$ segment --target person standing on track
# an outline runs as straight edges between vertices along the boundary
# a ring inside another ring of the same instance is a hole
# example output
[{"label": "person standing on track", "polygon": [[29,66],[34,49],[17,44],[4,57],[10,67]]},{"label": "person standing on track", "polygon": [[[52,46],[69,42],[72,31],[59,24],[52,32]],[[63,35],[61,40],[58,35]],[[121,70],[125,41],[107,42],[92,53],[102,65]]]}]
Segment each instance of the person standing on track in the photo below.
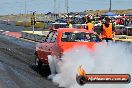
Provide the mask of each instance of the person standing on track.
[{"label": "person standing on track", "polygon": [[115,29],[114,24],[113,26],[111,22],[110,24],[110,18],[106,18],[105,21],[105,22],[106,23],[102,24],[100,36],[101,36],[102,40],[105,40],[108,44],[109,41],[113,41],[113,38],[115,34]]}]

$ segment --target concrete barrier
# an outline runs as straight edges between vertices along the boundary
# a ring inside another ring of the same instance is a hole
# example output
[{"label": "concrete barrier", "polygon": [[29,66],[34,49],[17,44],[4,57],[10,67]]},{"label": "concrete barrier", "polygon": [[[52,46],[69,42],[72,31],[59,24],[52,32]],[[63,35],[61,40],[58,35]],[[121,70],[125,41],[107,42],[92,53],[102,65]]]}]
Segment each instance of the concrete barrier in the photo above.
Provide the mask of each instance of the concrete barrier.
[{"label": "concrete barrier", "polygon": [[34,31],[34,33],[31,31],[23,31],[22,34],[22,38],[31,40],[37,42],[44,42],[46,37],[49,32],[50,31]]},{"label": "concrete barrier", "polygon": [[46,36],[36,35],[35,36],[35,41],[38,42],[45,42],[45,40]]},{"label": "concrete barrier", "polygon": [[23,21],[22,26],[29,27],[31,27],[31,25],[32,27],[31,22],[24,22]]},{"label": "concrete barrier", "polygon": [[132,39],[115,39],[117,38],[113,39],[116,41],[125,42],[132,42]]},{"label": "concrete barrier", "polygon": [[44,28],[44,23],[42,22],[37,22],[36,21],[35,28]]},{"label": "concrete barrier", "polygon": [[17,21],[16,24],[16,26],[22,26],[23,24],[23,22],[21,21]]},{"label": "concrete barrier", "polygon": [[132,36],[122,35],[115,35],[115,38],[118,39],[132,39]]},{"label": "concrete barrier", "polygon": [[[16,26],[23,26],[28,27],[32,27],[31,22],[18,21],[14,24],[16,24]],[[35,26],[33,27],[38,28],[45,28],[45,26],[43,22],[36,22]]]}]

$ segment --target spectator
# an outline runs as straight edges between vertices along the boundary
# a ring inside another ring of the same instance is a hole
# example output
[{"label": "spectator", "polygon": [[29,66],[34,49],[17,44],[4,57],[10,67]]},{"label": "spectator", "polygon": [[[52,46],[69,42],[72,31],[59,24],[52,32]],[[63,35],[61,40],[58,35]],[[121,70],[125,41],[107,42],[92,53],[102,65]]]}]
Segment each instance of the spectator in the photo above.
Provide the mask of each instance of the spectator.
[{"label": "spectator", "polygon": [[91,22],[91,20],[89,20],[89,21],[86,25],[86,29],[88,30],[92,30],[93,31],[94,30],[94,26]]},{"label": "spectator", "polygon": [[68,27],[71,28],[73,28],[73,26],[71,21],[68,22]]},{"label": "spectator", "polygon": [[106,18],[106,21],[103,25],[102,23],[101,31],[100,35],[102,39],[106,41],[108,44],[108,42],[114,40],[112,39],[115,34],[115,28],[112,24],[111,22],[110,24],[110,18]]}]

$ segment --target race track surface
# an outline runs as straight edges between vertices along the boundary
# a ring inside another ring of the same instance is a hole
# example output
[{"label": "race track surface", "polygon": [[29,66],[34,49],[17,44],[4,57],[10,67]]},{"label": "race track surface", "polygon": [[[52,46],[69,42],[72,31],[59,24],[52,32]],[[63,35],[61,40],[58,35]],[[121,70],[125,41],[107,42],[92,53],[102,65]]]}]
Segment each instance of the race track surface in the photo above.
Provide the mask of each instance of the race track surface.
[{"label": "race track surface", "polygon": [[30,43],[23,40],[13,38],[0,34],[0,88],[57,88],[57,85],[53,84],[53,82],[49,80],[48,80],[38,72],[35,69],[34,63],[34,59],[35,43]]}]

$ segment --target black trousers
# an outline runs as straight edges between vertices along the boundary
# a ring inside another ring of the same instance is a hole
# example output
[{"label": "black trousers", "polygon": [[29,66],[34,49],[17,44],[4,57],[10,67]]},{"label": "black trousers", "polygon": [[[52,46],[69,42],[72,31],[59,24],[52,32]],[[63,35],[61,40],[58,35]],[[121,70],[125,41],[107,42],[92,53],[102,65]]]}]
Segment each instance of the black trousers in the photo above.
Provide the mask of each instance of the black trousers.
[{"label": "black trousers", "polygon": [[105,40],[108,44],[109,41],[113,42],[113,39],[111,38],[102,38],[102,40]]}]

